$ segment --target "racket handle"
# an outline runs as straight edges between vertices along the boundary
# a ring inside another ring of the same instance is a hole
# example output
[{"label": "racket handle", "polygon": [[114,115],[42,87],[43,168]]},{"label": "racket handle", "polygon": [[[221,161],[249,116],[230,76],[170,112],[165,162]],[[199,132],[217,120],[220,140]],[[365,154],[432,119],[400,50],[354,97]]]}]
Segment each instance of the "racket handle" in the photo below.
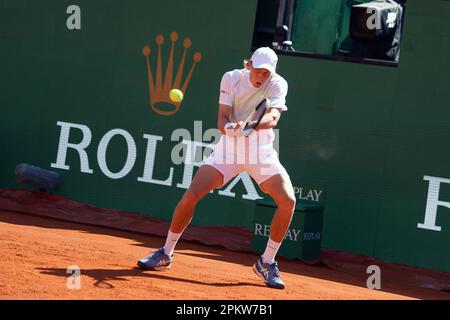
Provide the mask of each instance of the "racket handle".
[{"label": "racket handle", "polygon": [[243,132],[243,136],[247,137],[248,136],[255,130],[253,129],[244,129]]}]

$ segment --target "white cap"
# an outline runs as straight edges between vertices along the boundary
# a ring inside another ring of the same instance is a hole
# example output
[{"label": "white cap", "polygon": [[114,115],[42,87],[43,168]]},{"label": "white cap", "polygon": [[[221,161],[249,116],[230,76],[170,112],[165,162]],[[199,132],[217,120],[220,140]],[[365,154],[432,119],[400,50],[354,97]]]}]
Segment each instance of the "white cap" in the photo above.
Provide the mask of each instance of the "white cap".
[{"label": "white cap", "polygon": [[268,70],[272,73],[274,73],[276,69],[278,58],[276,54],[271,48],[267,47],[262,47],[258,49],[257,49],[252,56],[251,60],[252,62],[252,66],[255,68],[264,68]]}]

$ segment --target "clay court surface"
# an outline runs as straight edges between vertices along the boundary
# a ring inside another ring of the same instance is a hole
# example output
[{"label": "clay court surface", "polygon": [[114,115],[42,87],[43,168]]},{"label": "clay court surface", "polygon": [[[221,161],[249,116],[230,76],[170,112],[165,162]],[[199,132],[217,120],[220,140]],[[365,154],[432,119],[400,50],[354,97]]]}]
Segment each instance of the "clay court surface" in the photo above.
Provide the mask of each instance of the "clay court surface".
[{"label": "clay court surface", "polygon": [[[190,242],[180,242],[177,247],[174,263],[171,270],[162,272],[142,271],[135,267],[136,261],[163,244],[164,238],[68,222],[12,212],[0,211],[0,299],[153,299],[157,300],[172,299],[192,300],[221,299],[229,300],[294,299],[450,299],[450,293],[382,282],[382,290],[370,290],[365,287],[367,275],[352,275],[334,271],[324,266],[313,266],[297,261],[279,259],[280,268],[286,285],[286,290],[276,290],[266,287],[250,268],[257,257],[254,253],[233,252],[219,247],[212,247]],[[77,290],[67,289],[67,267],[76,264],[81,270],[81,288]]]}]

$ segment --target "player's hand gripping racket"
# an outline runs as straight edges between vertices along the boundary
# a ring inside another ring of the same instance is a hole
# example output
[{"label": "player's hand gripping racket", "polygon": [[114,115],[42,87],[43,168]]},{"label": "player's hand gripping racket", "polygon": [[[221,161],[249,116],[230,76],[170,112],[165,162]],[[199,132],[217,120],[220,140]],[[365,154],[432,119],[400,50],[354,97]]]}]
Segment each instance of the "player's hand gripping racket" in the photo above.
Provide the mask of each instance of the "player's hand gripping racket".
[{"label": "player's hand gripping racket", "polygon": [[267,98],[260,102],[246,120],[245,123],[243,130],[243,135],[245,136],[249,136],[252,132],[256,130],[266,112],[267,112],[269,106],[269,102]]}]

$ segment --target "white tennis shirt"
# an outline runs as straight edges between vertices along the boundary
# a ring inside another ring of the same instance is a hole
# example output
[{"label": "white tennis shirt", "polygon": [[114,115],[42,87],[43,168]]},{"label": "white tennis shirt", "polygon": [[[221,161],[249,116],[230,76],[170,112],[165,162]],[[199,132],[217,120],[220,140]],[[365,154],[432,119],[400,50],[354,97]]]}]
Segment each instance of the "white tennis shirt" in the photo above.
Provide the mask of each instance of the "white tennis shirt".
[{"label": "white tennis shirt", "polygon": [[259,88],[255,88],[251,83],[249,77],[250,71],[245,68],[240,70],[236,69],[232,71],[226,72],[222,78],[220,86],[220,94],[219,103],[233,108],[232,113],[232,121],[237,122],[245,120],[260,102],[265,98],[269,98],[271,108],[278,108],[282,111],[289,110],[286,106],[286,98],[288,87],[286,80],[276,73],[271,74],[270,78]]}]

